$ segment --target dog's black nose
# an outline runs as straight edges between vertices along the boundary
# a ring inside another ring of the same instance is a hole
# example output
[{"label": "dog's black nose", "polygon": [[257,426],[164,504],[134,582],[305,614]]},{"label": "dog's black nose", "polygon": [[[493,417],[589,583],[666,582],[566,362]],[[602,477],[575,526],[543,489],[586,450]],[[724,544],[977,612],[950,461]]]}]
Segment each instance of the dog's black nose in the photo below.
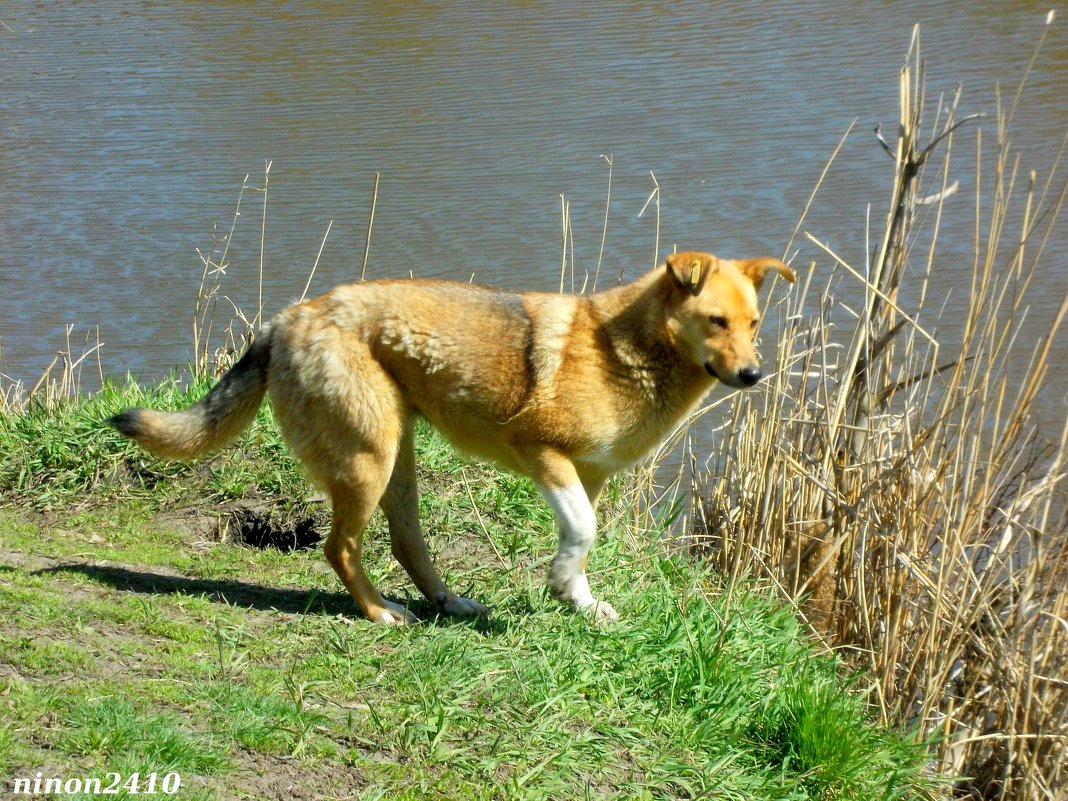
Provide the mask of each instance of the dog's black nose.
[{"label": "dog's black nose", "polygon": [[761,379],[762,375],[761,370],[757,367],[745,367],[738,371],[738,377],[742,384],[746,386],[753,386]]}]

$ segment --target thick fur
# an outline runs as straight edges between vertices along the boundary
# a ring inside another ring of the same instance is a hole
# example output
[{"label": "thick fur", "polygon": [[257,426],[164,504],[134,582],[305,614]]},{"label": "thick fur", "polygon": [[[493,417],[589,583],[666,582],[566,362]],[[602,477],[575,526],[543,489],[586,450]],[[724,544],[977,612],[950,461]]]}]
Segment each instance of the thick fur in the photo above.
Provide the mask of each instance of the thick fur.
[{"label": "thick fur", "polygon": [[255,341],[238,361],[199,403],[183,411],[168,413],[136,408],[126,410],[108,419],[108,423],[125,436],[133,439],[150,452],[166,457],[187,459],[209,452],[224,445],[248,426],[259,408],[266,393],[271,340],[265,337]]},{"label": "thick fur", "polygon": [[132,408],[107,422],[154,453],[187,459],[221,446],[248,425],[268,391],[285,438],[314,478],[326,487],[333,505],[333,526],[325,547],[328,558],[366,616],[382,623],[402,623],[412,618],[406,610],[383,599],[365,576],[360,559],[362,532],[374,508],[381,504],[389,524],[393,552],[422,592],[448,614],[482,614],[485,607],[449,592],[436,573],[420,529],[412,434],[415,418],[424,417],[463,451],[533,479],[546,495],[561,524],[561,548],[550,572],[550,587],[559,598],[600,617],[615,618],[614,609],[591,595],[583,568],[595,531],[594,507],[606,478],[644,456],[697,404],[718,380],[735,387],[750,386],[761,377],[753,345],[758,311],[755,293],[770,270],[792,281],[793,273],[777,259],[721,260],[707,253],[678,253],[636,282],[587,296],[508,292],[443,281],[387,280],[340,286],[320,297],[284,310],[201,402],[176,414]]}]

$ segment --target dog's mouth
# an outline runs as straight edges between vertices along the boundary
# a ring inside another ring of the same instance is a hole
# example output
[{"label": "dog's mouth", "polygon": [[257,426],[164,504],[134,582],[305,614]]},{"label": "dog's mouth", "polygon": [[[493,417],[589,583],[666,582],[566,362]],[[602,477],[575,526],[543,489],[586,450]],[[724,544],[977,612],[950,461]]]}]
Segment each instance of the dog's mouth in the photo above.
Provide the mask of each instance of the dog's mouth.
[{"label": "dog's mouth", "polygon": [[713,366],[710,362],[705,362],[704,367],[707,373],[712,377],[722,382],[724,381],[718,374]]}]

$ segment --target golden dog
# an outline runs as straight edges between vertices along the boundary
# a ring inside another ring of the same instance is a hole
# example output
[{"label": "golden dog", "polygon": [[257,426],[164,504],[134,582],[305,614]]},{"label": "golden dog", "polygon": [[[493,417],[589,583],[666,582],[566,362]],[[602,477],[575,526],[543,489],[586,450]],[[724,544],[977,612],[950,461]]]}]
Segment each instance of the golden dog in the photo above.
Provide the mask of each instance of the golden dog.
[{"label": "golden dog", "polygon": [[130,408],[107,421],[152,453],[187,459],[223,445],[250,424],[267,391],[288,444],[332,500],[332,528],[324,547],[327,558],[368,620],[397,625],[415,619],[403,606],[385,600],[366,575],[361,564],[361,536],[377,504],[387,517],[392,551],[421,592],[443,612],[456,615],[486,614],[485,606],[450,592],[435,570],[419,523],[413,435],[414,421],[422,415],[462,451],[533,479],[554,511],[559,527],[559,547],[548,576],[555,597],[598,618],[616,619],[615,609],[592,595],[584,571],[596,535],[596,501],[607,477],[639,460],[674,428],[718,381],[735,388],[750,387],[762,377],[753,344],[758,322],[757,292],[770,270],[794,282],[794,273],[777,259],[724,260],[705,253],[689,252],[670,255],[666,263],[632,283],[586,296],[508,292],[446,281],[387,280],[345,285],[280,313],[218,384],[197,404],[175,414]]}]

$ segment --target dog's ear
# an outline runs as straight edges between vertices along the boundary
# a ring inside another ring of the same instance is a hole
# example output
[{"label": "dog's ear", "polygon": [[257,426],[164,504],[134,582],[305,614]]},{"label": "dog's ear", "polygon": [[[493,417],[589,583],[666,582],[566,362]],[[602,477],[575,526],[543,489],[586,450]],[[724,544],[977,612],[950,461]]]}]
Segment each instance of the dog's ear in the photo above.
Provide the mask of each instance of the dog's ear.
[{"label": "dog's ear", "polygon": [[717,258],[709,253],[692,252],[678,252],[668,256],[666,260],[666,268],[677,286],[695,296],[699,294],[709,275],[717,269]]},{"label": "dog's ear", "polygon": [[792,284],[796,279],[795,273],[783,262],[774,258],[757,258],[741,262],[741,272],[751,280],[757,290],[760,289],[768,272],[775,272]]}]

